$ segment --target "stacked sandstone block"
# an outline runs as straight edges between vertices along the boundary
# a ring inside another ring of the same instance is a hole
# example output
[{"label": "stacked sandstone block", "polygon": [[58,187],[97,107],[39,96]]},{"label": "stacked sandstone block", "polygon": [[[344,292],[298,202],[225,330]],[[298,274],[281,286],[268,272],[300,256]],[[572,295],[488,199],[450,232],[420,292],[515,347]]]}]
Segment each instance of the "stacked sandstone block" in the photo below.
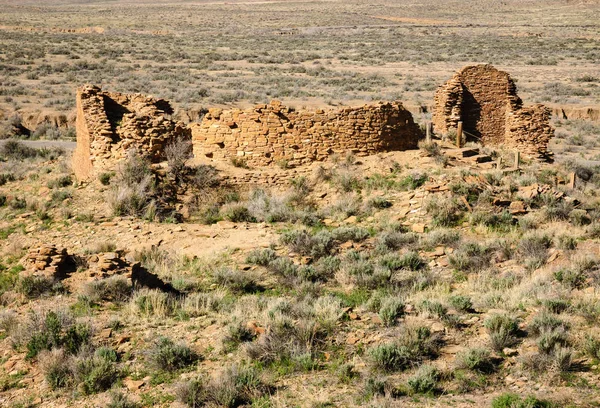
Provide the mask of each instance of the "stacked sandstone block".
[{"label": "stacked sandstone block", "polygon": [[498,70],[490,65],[476,65],[463,68],[437,90],[434,99],[435,106],[432,120],[436,130],[444,134],[452,129],[456,129],[458,121],[462,121],[465,131],[479,138],[482,143],[488,145],[499,145],[520,150],[525,157],[536,159],[547,159],[551,154],[547,149],[548,142],[555,132],[549,124],[551,112],[542,105],[523,107],[522,101],[517,94],[515,84],[508,73]]},{"label": "stacked sandstone block", "polygon": [[259,105],[247,110],[235,109],[231,110],[211,109],[201,123],[191,125],[194,156],[226,160],[238,157],[253,166],[265,166],[281,162],[294,166],[323,160],[333,153],[343,153],[352,152],[358,155],[366,155],[384,151],[416,148],[422,132],[414,122],[411,114],[398,102],[336,110],[296,111],[283,105],[276,100],[267,105]]},{"label": "stacked sandstone block", "polygon": [[153,162],[158,162],[164,159],[165,146],[180,137],[188,137],[189,133],[182,123],[168,119],[173,112],[168,102],[137,94],[132,95],[104,92],[96,86],[86,86],[77,91],[77,146],[73,159],[73,165],[76,176],[80,179],[87,179],[102,171],[113,170],[117,162],[125,158],[130,150],[135,150],[140,154]]},{"label": "stacked sandstone block", "polygon": [[35,274],[39,273],[52,277],[60,273],[62,267],[67,260],[68,255],[66,248],[59,249],[55,246],[51,245],[44,245],[40,247],[32,249],[25,258],[24,262],[26,266],[26,269],[34,271]]}]

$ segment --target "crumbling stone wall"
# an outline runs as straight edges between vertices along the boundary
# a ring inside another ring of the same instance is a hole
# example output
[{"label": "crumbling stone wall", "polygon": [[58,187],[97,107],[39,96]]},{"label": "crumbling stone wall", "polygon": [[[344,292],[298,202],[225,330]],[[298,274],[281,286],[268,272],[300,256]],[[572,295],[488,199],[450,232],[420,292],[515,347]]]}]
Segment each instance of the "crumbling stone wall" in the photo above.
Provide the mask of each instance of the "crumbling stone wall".
[{"label": "crumbling stone wall", "polygon": [[467,132],[465,140],[474,139],[488,145],[502,145],[520,150],[527,157],[537,159],[548,159],[552,154],[546,149],[549,141],[555,132],[549,124],[551,110],[543,105],[523,107],[523,103],[517,94],[516,85],[508,73],[498,70],[490,65],[476,65],[463,68],[437,90],[434,99],[435,106],[433,116],[433,123],[436,131],[446,134],[450,129],[456,129],[459,121],[463,121],[463,129]]},{"label": "crumbling stone wall", "polygon": [[88,179],[101,171],[113,170],[117,162],[125,158],[129,150],[134,149],[154,163],[163,160],[166,145],[179,137],[189,137],[189,132],[184,125],[168,118],[174,112],[167,101],[136,94],[131,95],[127,94],[103,92],[100,88],[93,86],[85,86],[77,91],[77,116],[76,121],[77,145],[73,158],[73,167],[76,177],[80,179]]},{"label": "crumbling stone wall", "polygon": [[267,105],[258,105],[251,109],[243,110],[235,109],[231,110],[211,109],[201,123],[191,125],[194,156],[228,160],[235,157],[245,160],[248,165],[263,166],[285,161],[290,165],[298,165],[321,160],[334,153],[353,152],[358,155],[366,155],[384,151],[416,148],[421,134],[420,129],[414,122],[411,114],[398,102],[336,110],[296,111],[283,105],[276,100]]}]

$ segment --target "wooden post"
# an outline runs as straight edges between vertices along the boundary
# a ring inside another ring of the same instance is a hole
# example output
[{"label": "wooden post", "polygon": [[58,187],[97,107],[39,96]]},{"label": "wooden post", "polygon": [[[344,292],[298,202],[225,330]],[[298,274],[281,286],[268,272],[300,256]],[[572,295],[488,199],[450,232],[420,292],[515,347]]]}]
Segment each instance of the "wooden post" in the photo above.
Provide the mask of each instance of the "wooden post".
[{"label": "wooden post", "polygon": [[572,172],[569,176],[569,188],[571,189],[575,189],[576,185],[576,173]]},{"label": "wooden post", "polygon": [[432,122],[427,122],[426,125],[426,142],[429,143],[431,142],[431,137],[432,129],[431,131],[432,126]]},{"label": "wooden post", "polygon": [[497,160],[496,168],[499,169],[503,168],[502,167],[502,158],[500,155]]},{"label": "wooden post", "polygon": [[459,121],[457,125],[456,143],[457,147],[461,148],[462,141],[463,123],[462,121]]},{"label": "wooden post", "polygon": [[520,153],[519,151],[515,151],[515,162],[514,167],[517,169],[521,168],[520,167]]}]

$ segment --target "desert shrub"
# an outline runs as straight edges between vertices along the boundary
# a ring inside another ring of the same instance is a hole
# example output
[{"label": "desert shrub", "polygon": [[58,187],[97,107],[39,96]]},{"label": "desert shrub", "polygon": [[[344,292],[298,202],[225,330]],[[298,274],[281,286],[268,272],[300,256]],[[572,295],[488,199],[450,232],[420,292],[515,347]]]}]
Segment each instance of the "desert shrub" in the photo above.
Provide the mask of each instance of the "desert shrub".
[{"label": "desert shrub", "polygon": [[463,272],[478,272],[489,266],[492,255],[490,248],[484,246],[474,242],[467,242],[460,246],[449,258],[450,265],[457,270]]},{"label": "desert shrub", "polygon": [[517,321],[513,318],[506,315],[493,315],[484,320],[484,326],[487,330],[489,335],[492,348],[496,351],[501,352],[505,347],[509,347],[515,344],[517,340],[518,326]]},{"label": "desert shrub", "polygon": [[449,229],[440,229],[429,232],[426,236],[421,236],[422,243],[425,248],[434,248],[438,246],[444,245],[445,246],[456,247],[460,242],[461,237],[459,232]]},{"label": "desert shrub", "polygon": [[168,163],[169,172],[176,182],[180,181],[186,171],[186,164],[188,160],[193,157],[192,152],[192,145],[191,140],[180,137],[167,145],[164,152]]},{"label": "desert shrub", "polygon": [[439,318],[443,318],[447,313],[447,309],[444,305],[437,301],[424,299],[426,300],[421,301],[417,308],[420,313],[424,313]]},{"label": "desert shrub", "polygon": [[293,207],[294,201],[297,205],[304,200],[305,194],[298,193],[297,196],[295,193],[287,196],[274,196],[262,189],[256,189],[251,194],[246,204],[251,216],[258,221],[265,222],[283,222],[288,221],[293,222],[302,218],[304,213],[295,210]]},{"label": "desert shrub", "polygon": [[556,246],[560,249],[567,251],[572,251],[576,249],[577,247],[577,239],[574,237],[567,235],[561,235],[556,238],[557,242]]},{"label": "desert shrub", "polygon": [[376,396],[385,396],[390,388],[390,384],[388,382],[386,378],[373,377],[371,376],[365,380],[363,387],[362,394],[365,399],[370,399]]},{"label": "desert shrub", "polygon": [[255,222],[256,220],[252,215],[246,205],[239,203],[230,203],[223,206],[221,210],[221,214],[223,217],[225,219],[232,222]]},{"label": "desert shrub", "polygon": [[246,160],[244,158],[238,157],[232,157],[230,160],[230,162],[234,167],[248,169],[249,167]]},{"label": "desert shrub", "polygon": [[597,274],[598,266],[600,265],[596,259],[591,257],[583,257],[574,259],[569,268],[561,268],[553,272],[553,275],[556,280],[566,286],[572,289],[579,289],[585,286],[589,279],[593,281],[598,279]]},{"label": "desert shrub", "polygon": [[398,181],[398,187],[403,190],[414,190],[422,186],[428,180],[428,175],[425,173],[414,172],[402,178]]},{"label": "desert shrub", "polygon": [[310,256],[314,258],[319,258],[330,254],[334,247],[334,238],[331,233],[325,230],[322,230],[313,235],[303,230],[294,230],[284,233],[281,237],[281,242],[289,246],[291,250],[305,256]]},{"label": "desert shrub", "polygon": [[365,228],[353,226],[347,227],[339,227],[330,231],[332,238],[340,242],[346,242],[348,241],[359,242],[363,241],[369,237],[370,235],[369,231]]},{"label": "desert shrub", "polygon": [[67,187],[73,184],[72,176],[68,175],[64,175],[52,180],[47,183],[47,187],[51,189],[56,188],[62,188]]},{"label": "desert shrub", "polygon": [[259,249],[253,250],[247,255],[246,262],[249,263],[254,264],[262,266],[267,266],[278,257],[275,251],[269,248],[266,249]]},{"label": "desert shrub", "polygon": [[121,392],[116,391],[110,393],[110,401],[107,405],[107,408],[139,408],[140,406],[139,404],[130,400],[126,395]]},{"label": "desert shrub", "polygon": [[189,366],[193,364],[198,360],[199,356],[186,345],[182,343],[177,344],[167,337],[159,337],[154,343],[154,345],[146,352],[148,364],[154,369],[161,371],[172,371],[181,369]]},{"label": "desert shrub", "polygon": [[588,215],[587,211],[580,209],[573,209],[569,214],[569,220],[573,225],[578,226],[583,226],[591,224],[592,220],[590,216]]},{"label": "desert shrub", "polygon": [[419,143],[419,148],[425,152],[428,157],[434,158],[435,162],[445,166],[448,162],[448,157],[444,155],[439,144],[434,141],[429,142],[423,141]]},{"label": "desert shrub", "polygon": [[196,407],[208,405],[215,405],[230,408],[241,406],[246,406],[271,392],[271,387],[266,384],[262,381],[260,373],[255,368],[232,365],[225,372],[210,382],[201,377],[179,385],[176,390],[177,399],[190,407]]},{"label": "desert shrub", "polygon": [[528,398],[523,398],[518,395],[509,393],[505,393],[495,398],[492,402],[492,408],[550,408],[555,405],[551,403],[543,400],[540,400],[532,396],[526,397]]},{"label": "desert shrub", "polygon": [[55,282],[51,279],[44,276],[24,276],[19,279],[16,286],[16,291],[30,298],[35,298],[39,297],[44,294],[52,291]]},{"label": "desert shrub", "polygon": [[474,225],[482,225],[491,229],[496,230],[505,231],[514,224],[514,220],[512,215],[508,211],[504,211],[499,214],[486,211],[473,211],[470,216],[470,223]]},{"label": "desert shrub", "polygon": [[155,187],[152,173],[149,162],[134,151],[131,151],[128,155],[127,159],[121,162],[118,168],[115,178],[115,183],[113,184],[108,196],[108,202],[114,215],[119,216],[129,215],[138,216],[143,215],[148,209],[152,201],[152,196]]},{"label": "desert shrub", "polygon": [[142,289],[134,292],[130,300],[130,304],[132,311],[136,314],[147,317],[162,318],[171,316],[177,309],[179,305],[176,298],[172,295],[159,290],[154,290]]},{"label": "desert shrub", "polygon": [[448,300],[451,306],[455,308],[457,311],[466,312],[471,311],[473,307],[473,303],[470,297],[459,295],[450,296]]},{"label": "desert shrub", "polygon": [[99,174],[98,179],[102,185],[106,186],[110,185],[111,180],[115,175],[115,173],[113,172],[104,172]]},{"label": "desert shrub", "polygon": [[406,327],[396,341],[392,343],[383,344],[373,347],[369,352],[374,367],[386,371],[401,371],[418,364],[426,358],[435,356],[441,346],[439,337],[431,333],[429,329],[425,327]]},{"label": "desert shrub", "polygon": [[456,358],[458,368],[463,369],[467,369],[481,373],[490,373],[494,371],[495,367],[493,360],[488,350],[481,348],[472,348],[458,354]]},{"label": "desert shrub", "polygon": [[379,316],[383,324],[387,327],[394,326],[396,323],[396,319],[400,317],[404,314],[404,303],[401,299],[393,297],[389,297],[381,300],[381,306],[379,309]]},{"label": "desert shrub", "polygon": [[30,320],[25,327],[21,339],[15,339],[15,343],[20,344],[25,344],[27,351],[26,358],[35,358],[42,350],[51,350],[57,348],[64,348],[65,352],[71,354],[75,354],[80,351],[82,347],[90,343],[92,334],[92,329],[88,324],[82,323],[75,323],[70,315],[60,312],[50,311],[44,314],[34,313],[30,314]]},{"label": "desert shrub", "polygon": [[349,192],[359,190],[362,186],[361,180],[358,175],[353,172],[346,169],[344,169],[341,171],[335,172],[331,181],[335,185],[337,185],[342,192]]},{"label": "desert shrub", "polygon": [[224,337],[223,342],[224,347],[227,352],[230,352],[236,349],[239,345],[239,344],[251,341],[255,338],[255,333],[251,330],[244,324],[240,322],[234,322],[227,326],[227,335]]},{"label": "desert shrub", "polygon": [[204,192],[208,189],[216,187],[221,183],[219,178],[217,169],[213,166],[209,165],[200,165],[193,169],[192,176],[188,181],[193,189],[196,193],[200,193]]},{"label": "desert shrub", "polygon": [[128,300],[132,293],[132,287],[128,282],[126,278],[119,276],[114,276],[109,278],[87,283],[84,287],[84,294],[90,298],[94,302],[99,302],[100,300],[122,302]]},{"label": "desert shrub", "polygon": [[377,236],[377,247],[381,252],[385,252],[388,250],[396,250],[406,246],[412,245],[418,242],[419,238],[417,234],[413,233],[407,233],[399,231],[385,231]]},{"label": "desert shrub", "polygon": [[39,153],[38,150],[27,146],[23,143],[19,141],[11,140],[7,140],[2,146],[0,150],[0,157],[2,157],[6,160],[23,160],[31,158],[37,157]]},{"label": "desert shrub", "polygon": [[46,381],[52,390],[55,390],[69,386],[73,381],[73,375],[71,369],[71,363],[69,355],[66,354],[63,349],[60,348],[41,352],[39,356],[40,369],[44,375]]},{"label": "desert shrub", "polygon": [[571,307],[570,302],[564,299],[556,298],[551,299],[545,299],[542,303],[546,310],[552,313],[559,314],[566,311]]},{"label": "desert shrub", "polygon": [[412,393],[421,394],[431,393],[435,391],[435,387],[436,388],[440,379],[440,374],[437,368],[433,366],[429,365],[422,365],[414,375],[408,378],[407,384]]},{"label": "desert shrub", "polygon": [[432,225],[436,227],[451,227],[456,225],[462,218],[464,204],[460,203],[457,199],[453,197],[439,198],[435,196],[427,202],[425,206],[426,211],[432,217]]},{"label": "desert shrub", "polygon": [[225,287],[234,292],[241,293],[256,291],[259,287],[254,276],[251,272],[235,270],[228,268],[219,268],[213,271],[213,276],[214,282],[218,285]]},{"label": "desert shrub", "polygon": [[380,210],[392,207],[393,203],[387,199],[383,197],[376,196],[376,197],[371,198],[367,203],[368,207]]},{"label": "desert shrub", "polygon": [[551,245],[552,241],[551,238],[546,235],[528,234],[519,241],[518,248],[519,257],[525,262],[527,269],[534,270],[540,267],[546,263],[548,255],[548,249]]},{"label": "desert shrub", "polygon": [[92,394],[102,392],[107,390],[118,380],[120,373],[114,361],[112,361],[104,356],[97,355],[95,354],[91,355],[84,353],[75,358],[73,364],[73,370],[75,381],[84,394]]},{"label": "desert shrub", "polygon": [[536,343],[540,352],[544,354],[551,354],[555,351],[560,347],[568,345],[568,337],[566,332],[564,328],[558,328],[556,329],[546,329],[540,332]]},{"label": "desert shrub", "polygon": [[591,335],[587,335],[583,343],[582,348],[585,354],[591,358],[595,360],[600,360],[600,339]]},{"label": "desert shrub", "polygon": [[531,334],[538,335],[543,332],[547,332],[552,331],[557,329],[561,329],[565,330],[568,329],[568,324],[554,315],[546,312],[541,312],[535,316],[529,325],[528,328]]},{"label": "desert shrub", "polygon": [[8,182],[15,181],[16,179],[16,177],[11,173],[0,173],[0,186],[4,185]]}]

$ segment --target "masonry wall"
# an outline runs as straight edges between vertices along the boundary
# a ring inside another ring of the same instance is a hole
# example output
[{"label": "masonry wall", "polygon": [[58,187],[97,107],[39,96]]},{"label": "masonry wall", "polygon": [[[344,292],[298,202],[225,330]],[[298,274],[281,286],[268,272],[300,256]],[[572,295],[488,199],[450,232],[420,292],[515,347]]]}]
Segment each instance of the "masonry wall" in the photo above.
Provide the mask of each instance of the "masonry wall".
[{"label": "masonry wall", "polygon": [[517,94],[515,84],[508,73],[498,70],[490,65],[476,65],[463,68],[437,90],[434,99],[435,106],[432,120],[436,131],[445,134],[449,131],[457,128],[457,122],[462,120],[467,139],[479,140],[486,145],[500,145],[521,150],[525,156],[537,159],[547,159],[552,155],[546,148],[554,131],[549,124],[550,111],[542,105],[523,107],[522,101]]},{"label": "masonry wall", "polygon": [[174,112],[167,101],[136,94],[131,95],[118,93],[103,92],[100,88],[93,86],[85,86],[77,91],[77,117],[76,121],[77,145],[73,158],[73,167],[76,177],[81,180],[89,179],[101,172],[114,170],[118,162],[126,157],[130,150],[134,150],[154,163],[164,160],[164,150],[167,145],[179,137],[189,137],[189,131],[182,123],[173,121],[168,117]]},{"label": "masonry wall", "polygon": [[367,155],[382,151],[415,149],[422,132],[414,122],[411,114],[398,102],[336,110],[296,111],[282,105],[276,100],[267,105],[259,105],[251,109],[243,110],[235,109],[231,110],[211,109],[201,123],[191,125],[194,156],[226,160],[233,158],[239,158],[254,166],[264,166],[286,161],[288,165],[298,165],[321,160],[334,153],[352,152],[358,155]]}]

